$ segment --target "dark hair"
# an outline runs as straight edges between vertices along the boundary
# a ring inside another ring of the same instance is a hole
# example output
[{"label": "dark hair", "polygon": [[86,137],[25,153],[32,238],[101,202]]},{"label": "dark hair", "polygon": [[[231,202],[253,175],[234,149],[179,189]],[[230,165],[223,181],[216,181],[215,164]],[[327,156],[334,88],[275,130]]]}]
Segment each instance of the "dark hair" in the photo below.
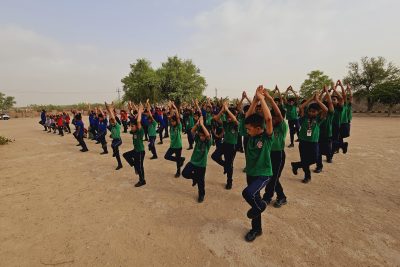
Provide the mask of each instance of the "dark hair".
[{"label": "dark hair", "polygon": [[75,117],[77,120],[81,120],[82,118],[81,114],[79,113],[78,114],[77,113]]},{"label": "dark hair", "polygon": [[231,113],[235,115],[237,112],[236,108],[230,107],[228,108]]},{"label": "dark hair", "polygon": [[280,98],[279,97],[275,97],[274,100],[275,101],[280,101]]},{"label": "dark hair", "polygon": [[103,118],[103,114],[99,113],[101,114],[98,114],[99,119],[100,118]]},{"label": "dark hair", "polygon": [[243,111],[246,112],[249,110],[250,105],[246,105],[243,107]]},{"label": "dark hair", "polygon": [[308,106],[308,110],[313,109],[319,111],[320,110],[320,106],[316,103],[312,103]]},{"label": "dark hair", "polygon": [[171,116],[171,121],[173,121],[177,122],[177,118],[175,114],[174,116]]},{"label": "dark hair", "polygon": [[250,125],[254,127],[262,127],[263,125],[264,118],[260,115],[256,113],[255,113],[253,114],[252,114],[245,119],[245,125]]},{"label": "dark hair", "polygon": [[202,128],[198,128],[197,133],[198,134],[205,134]]}]

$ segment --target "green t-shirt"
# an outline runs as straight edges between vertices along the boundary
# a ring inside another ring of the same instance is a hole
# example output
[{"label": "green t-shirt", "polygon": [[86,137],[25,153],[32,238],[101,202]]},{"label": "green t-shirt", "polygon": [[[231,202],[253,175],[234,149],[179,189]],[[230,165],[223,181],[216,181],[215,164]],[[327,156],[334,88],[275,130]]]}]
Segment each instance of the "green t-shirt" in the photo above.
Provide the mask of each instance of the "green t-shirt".
[{"label": "green t-shirt", "polygon": [[287,120],[294,120],[298,119],[297,106],[298,105],[292,104],[294,105],[284,104],[284,107],[286,111],[286,116]]},{"label": "green t-shirt", "polygon": [[198,135],[196,135],[194,139],[195,140],[195,144],[192,156],[190,161],[194,166],[199,167],[203,167],[205,168],[207,164],[207,159],[209,150],[212,142],[211,139],[207,140],[207,138],[203,143],[200,139]]},{"label": "green t-shirt", "polygon": [[120,125],[119,123],[115,123],[115,125],[111,127],[111,138],[114,139],[120,139]]},{"label": "green t-shirt", "polygon": [[340,118],[341,124],[346,123],[348,123],[349,122],[348,117],[348,108],[349,108],[347,103],[345,103],[343,107],[343,109],[341,113],[341,120]]},{"label": "green t-shirt", "polygon": [[247,144],[245,156],[246,160],[246,171],[247,175],[252,176],[272,176],[272,167],[270,155],[273,139],[264,132],[263,134],[253,137],[249,137],[248,144]]},{"label": "green t-shirt", "polygon": [[182,128],[182,124],[180,123],[175,126],[170,126],[170,148],[175,148],[177,149],[182,148],[182,140],[181,136]]},{"label": "green t-shirt", "polygon": [[352,118],[352,103],[348,103],[347,106],[348,104],[347,112],[348,122],[351,122]]},{"label": "green t-shirt", "polygon": [[194,120],[193,115],[189,115],[186,121],[186,129],[192,129],[194,126]]},{"label": "green t-shirt", "polygon": [[321,118],[318,116],[317,118],[311,119],[306,115],[303,118],[299,133],[299,139],[303,141],[313,142],[317,142],[319,141],[320,129]]},{"label": "green t-shirt", "polygon": [[224,135],[224,143],[232,144],[236,145],[238,140],[238,126],[233,122],[223,121]]},{"label": "green t-shirt", "polygon": [[142,126],[141,128],[137,130],[137,131],[133,133],[133,138],[132,136],[134,149],[136,152],[140,152],[144,151],[144,146],[143,142],[144,130]]},{"label": "green t-shirt", "polygon": [[154,137],[157,136],[156,127],[157,127],[157,123],[153,118],[153,122],[152,120],[151,124],[149,124],[148,129],[148,133],[150,137]]},{"label": "green t-shirt", "polygon": [[320,135],[319,140],[327,141],[327,139],[332,137],[332,125],[334,116],[334,112],[328,111],[326,118],[326,119],[321,122],[320,127]]},{"label": "green t-shirt", "polygon": [[334,111],[333,124],[338,125],[342,124],[341,123],[341,116],[343,109],[343,107],[342,107],[338,105],[338,106],[334,108]]},{"label": "green t-shirt", "polygon": [[206,128],[210,128],[211,127],[211,123],[213,118],[212,114],[207,112],[206,114],[205,123],[204,123],[206,127]]},{"label": "green t-shirt", "polygon": [[280,151],[284,150],[285,146],[285,141],[288,130],[288,126],[285,121],[283,121],[273,128],[273,133],[272,137],[273,141],[272,144],[271,151]]},{"label": "green t-shirt", "polygon": [[243,113],[239,113],[238,117],[239,127],[238,126],[239,130],[239,135],[241,136],[245,136],[247,135],[247,131],[245,125],[245,115]]}]

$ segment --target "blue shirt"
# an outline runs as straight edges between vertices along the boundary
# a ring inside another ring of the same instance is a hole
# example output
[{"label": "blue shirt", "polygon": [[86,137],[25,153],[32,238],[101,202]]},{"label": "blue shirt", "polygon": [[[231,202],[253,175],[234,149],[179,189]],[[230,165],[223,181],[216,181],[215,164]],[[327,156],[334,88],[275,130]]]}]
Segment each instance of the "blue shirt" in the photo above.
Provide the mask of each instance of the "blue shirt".
[{"label": "blue shirt", "polygon": [[44,123],[46,120],[46,113],[45,112],[41,112],[41,121]]},{"label": "blue shirt", "polygon": [[98,131],[101,133],[103,133],[107,131],[107,126],[108,122],[107,119],[103,119],[103,121],[98,121]]},{"label": "blue shirt", "polygon": [[79,128],[78,135],[79,137],[83,137],[84,133],[84,124],[81,120],[77,120],[75,123],[75,124],[78,130],[78,126]]}]

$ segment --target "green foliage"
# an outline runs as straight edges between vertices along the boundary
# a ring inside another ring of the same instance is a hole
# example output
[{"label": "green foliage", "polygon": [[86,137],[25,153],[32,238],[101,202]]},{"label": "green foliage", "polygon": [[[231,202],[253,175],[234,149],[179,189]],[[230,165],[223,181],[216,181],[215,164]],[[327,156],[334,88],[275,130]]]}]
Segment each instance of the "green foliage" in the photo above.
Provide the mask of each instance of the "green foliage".
[{"label": "green foliage", "polygon": [[176,56],[168,58],[167,62],[163,63],[162,64],[161,68],[156,71],[160,79],[160,87],[163,99],[170,99],[174,100],[178,102],[185,101],[189,101],[194,98],[199,98],[202,94],[206,87],[206,83],[205,78],[200,75],[200,70],[195,66],[191,60],[181,60]]},{"label": "green foliage", "polygon": [[389,81],[376,85],[374,89],[371,93],[371,98],[372,96],[373,101],[379,102],[384,104],[389,105],[389,109],[388,116],[390,116],[391,115],[392,107],[397,104],[400,104],[400,79],[396,80]]},{"label": "green foliage", "polygon": [[387,63],[385,58],[381,57],[375,58],[362,57],[361,60],[361,65],[357,62],[350,62],[348,66],[349,71],[347,75],[344,79],[344,83],[350,84],[357,94],[357,95],[362,97],[366,97],[368,102],[368,111],[371,111],[376,99],[377,98],[373,96],[373,92],[377,86],[383,83],[397,80],[400,76],[400,70],[391,62]]},{"label": "green foliage", "polygon": [[152,102],[158,101],[160,96],[160,85],[159,78],[154,70],[151,66],[151,62],[145,59],[138,59],[136,63],[130,65],[131,71],[127,76],[122,79],[124,95],[123,98],[124,101],[145,102],[147,98]]},{"label": "green foliage", "polygon": [[0,145],[3,145],[13,142],[11,139],[1,136],[0,137]]},{"label": "green foliage", "polygon": [[300,96],[303,98],[308,98],[312,96],[315,90],[322,90],[325,85],[329,86],[334,81],[320,70],[316,70],[309,73],[308,72],[308,77],[303,83],[301,86],[300,92]]},{"label": "green foliage", "polygon": [[13,107],[16,103],[15,98],[11,96],[7,96],[3,93],[0,92],[0,110],[3,111],[8,110]]},{"label": "green foliage", "polygon": [[125,85],[123,87],[124,93],[123,101],[145,102],[148,97],[152,103],[167,100],[174,100],[177,104],[185,101],[189,101],[194,98],[200,98],[206,86],[205,78],[200,75],[200,70],[193,64],[191,60],[184,60],[180,59],[176,56],[167,59],[158,70],[154,70],[151,66],[150,60],[142,59],[138,59],[136,63],[131,64],[131,72],[120,81]]}]

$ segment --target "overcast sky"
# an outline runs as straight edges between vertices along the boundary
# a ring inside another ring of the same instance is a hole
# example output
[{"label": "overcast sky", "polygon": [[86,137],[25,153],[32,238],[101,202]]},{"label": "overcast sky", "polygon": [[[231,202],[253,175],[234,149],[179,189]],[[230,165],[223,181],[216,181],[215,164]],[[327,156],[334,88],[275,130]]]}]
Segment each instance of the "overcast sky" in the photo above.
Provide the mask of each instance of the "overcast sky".
[{"label": "overcast sky", "polygon": [[13,0],[8,1],[0,0],[0,92],[16,97],[17,106],[32,104],[68,104],[80,102],[100,102],[117,98],[116,88],[122,87],[120,80],[131,70],[128,65],[145,56],[156,67],[169,56],[177,55],[185,59],[192,59],[206,78],[208,87],[205,93],[213,97],[217,87],[219,96],[238,97],[243,89],[254,91],[258,83],[270,88],[277,84],[283,89],[292,84],[297,90],[311,70],[320,69],[334,79],[340,79],[346,74],[348,61],[357,61],[363,56],[383,56],[400,67],[400,0],[363,1],[325,0],[208,0],[86,1],[70,0],[66,1],[42,0],[21,1]]}]

